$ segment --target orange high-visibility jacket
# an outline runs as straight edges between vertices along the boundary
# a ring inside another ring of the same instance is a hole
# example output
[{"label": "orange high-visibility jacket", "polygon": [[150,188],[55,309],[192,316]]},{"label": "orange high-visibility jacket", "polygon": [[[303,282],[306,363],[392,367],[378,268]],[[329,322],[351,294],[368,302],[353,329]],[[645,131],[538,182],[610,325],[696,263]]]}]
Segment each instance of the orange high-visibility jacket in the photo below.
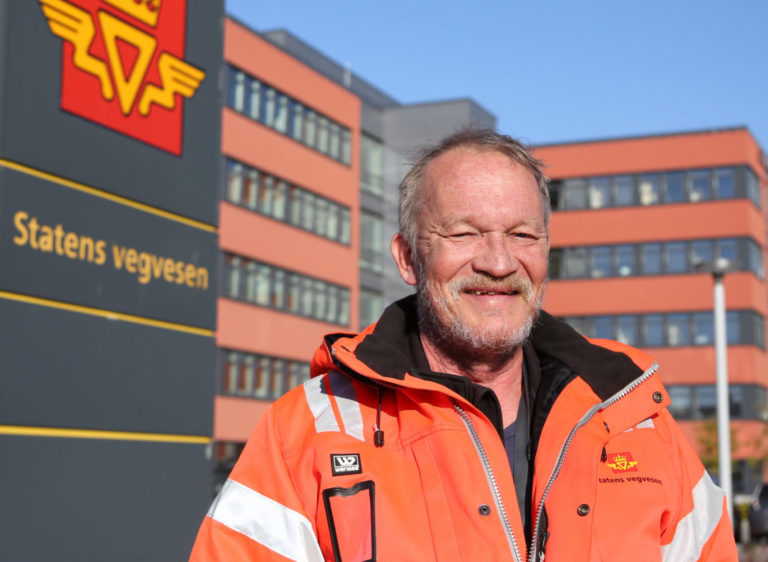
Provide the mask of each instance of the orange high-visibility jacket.
[{"label": "orange high-visibility jacket", "polygon": [[391,305],[377,324],[357,336],[329,335],[313,359],[313,378],[275,402],[261,419],[230,476],[205,518],[192,551],[192,562],[271,560],[489,561],[524,560],[649,562],[653,561],[738,560],[722,491],[714,485],[666,408],[669,399],[659,379],[654,361],[640,351],[609,341],[589,341],[544,312],[538,320],[528,345],[542,365],[538,380],[531,382],[530,490],[527,536],[523,525],[510,466],[500,434],[497,401],[464,377],[418,372],[412,363],[415,309],[412,297]]}]

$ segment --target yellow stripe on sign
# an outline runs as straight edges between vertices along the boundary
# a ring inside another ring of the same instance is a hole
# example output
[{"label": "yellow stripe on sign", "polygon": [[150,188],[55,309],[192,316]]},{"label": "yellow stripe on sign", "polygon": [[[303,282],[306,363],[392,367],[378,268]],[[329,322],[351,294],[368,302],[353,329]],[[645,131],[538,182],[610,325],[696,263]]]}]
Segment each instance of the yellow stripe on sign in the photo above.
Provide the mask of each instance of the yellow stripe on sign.
[{"label": "yellow stripe on sign", "polygon": [[0,158],[0,165],[19,172],[36,177],[98,197],[171,220],[208,232],[216,232],[216,226],[192,219],[142,203],[93,187],[46,172],[35,169],[28,166]]},{"label": "yellow stripe on sign", "polygon": [[0,425],[0,435],[9,435],[43,437],[112,440],[139,441],[199,444],[207,444],[211,442],[212,438],[205,436],[132,432],[63,428]]},{"label": "yellow stripe on sign", "polygon": [[164,329],[187,333],[207,337],[214,337],[214,331],[205,329],[128,314],[90,307],[78,305],[15,293],[0,290],[0,298],[41,306],[100,317],[110,320],[118,320]]}]

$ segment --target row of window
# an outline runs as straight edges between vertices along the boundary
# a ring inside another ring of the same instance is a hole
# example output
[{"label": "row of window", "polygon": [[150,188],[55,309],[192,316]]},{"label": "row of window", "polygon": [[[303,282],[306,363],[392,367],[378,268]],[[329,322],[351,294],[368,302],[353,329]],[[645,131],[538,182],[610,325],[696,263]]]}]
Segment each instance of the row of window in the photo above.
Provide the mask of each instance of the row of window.
[{"label": "row of window", "polygon": [[285,135],[337,161],[349,165],[351,161],[351,133],[349,129],[285,94],[232,66],[228,66],[227,103],[228,107]]},{"label": "row of window", "polygon": [[350,208],[330,200],[305,189],[289,183],[281,179],[228,158],[227,163],[227,180],[226,197],[228,201],[326,238],[345,244],[350,244]]},{"label": "row of window", "polygon": [[553,210],[593,209],[625,206],[704,201],[716,199],[749,198],[759,207],[759,181],[750,168],[746,166],[716,168],[581,178],[572,178],[550,182],[550,193]]},{"label": "row of window", "polygon": [[[629,315],[609,315],[578,317],[567,317],[563,319],[582,334],[588,337],[610,339],[638,347],[659,347],[706,346],[714,344],[713,312],[709,311],[703,312],[683,312],[659,314]],[[765,349],[765,335],[764,318],[753,310],[732,310],[726,312],[727,340],[728,345],[754,345]]]},{"label": "row of window", "polygon": [[222,350],[223,363],[222,367],[221,390],[225,394],[250,397],[268,400],[275,400],[291,389],[310,379],[310,367],[309,363],[237,351]]},{"label": "row of window", "polygon": [[606,277],[689,273],[700,271],[697,266],[717,258],[725,258],[732,262],[738,270],[751,271],[761,278],[763,277],[762,249],[754,240],[747,238],[723,238],[725,239],[660,242],[637,244],[626,244],[607,246],[593,246],[562,248],[553,248],[550,253],[550,278],[556,279],[601,278]]},{"label": "row of window", "polygon": [[310,318],[344,326],[349,326],[349,309],[350,293],[349,289],[331,283],[231,254],[226,254],[224,262],[224,296],[262,306]]},{"label": "row of window", "polygon": [[[710,419],[716,416],[717,403],[715,385],[668,385],[667,389],[671,399],[669,410],[676,419]],[[766,388],[757,385],[739,384],[729,384],[729,401],[730,417],[734,419],[752,419],[765,420],[767,395]]]}]

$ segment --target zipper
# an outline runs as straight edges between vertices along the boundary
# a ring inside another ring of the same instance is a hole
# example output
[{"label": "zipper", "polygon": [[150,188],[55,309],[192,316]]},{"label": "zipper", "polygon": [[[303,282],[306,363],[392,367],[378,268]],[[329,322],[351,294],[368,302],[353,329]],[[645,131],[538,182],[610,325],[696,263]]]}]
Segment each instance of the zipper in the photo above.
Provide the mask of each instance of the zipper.
[{"label": "zipper", "polygon": [[587,411],[571,430],[562,446],[556,463],[550,476],[537,509],[529,556],[529,562],[537,562],[536,556],[541,554],[540,560],[544,559],[543,552],[538,553],[538,539],[545,500],[563,465],[567,451],[575,435],[576,431],[589,422],[597,412],[608,407],[627,395],[655,373],[658,369],[658,363],[654,362],[643,374],[617,393],[604,401],[595,405]]},{"label": "zipper", "polygon": [[510,550],[516,562],[522,562],[519,549],[510,524],[507,515],[495,477],[486,453],[475,428],[469,416],[457,403],[453,402],[454,407],[465,425],[472,440],[479,457],[482,465],[504,529]]}]

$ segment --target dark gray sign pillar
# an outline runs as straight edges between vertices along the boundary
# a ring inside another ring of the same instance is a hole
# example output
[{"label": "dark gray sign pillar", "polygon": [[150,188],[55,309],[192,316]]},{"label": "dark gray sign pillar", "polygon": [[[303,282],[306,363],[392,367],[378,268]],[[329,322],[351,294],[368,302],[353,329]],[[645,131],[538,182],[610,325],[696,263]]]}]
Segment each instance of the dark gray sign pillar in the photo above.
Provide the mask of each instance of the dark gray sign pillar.
[{"label": "dark gray sign pillar", "polygon": [[186,559],[210,496],[218,261],[217,220],[221,178],[220,135],[223,0],[169,0],[137,3],[132,0],[42,0],[0,2],[0,365],[0,559],[30,562],[55,560],[166,561]]}]

